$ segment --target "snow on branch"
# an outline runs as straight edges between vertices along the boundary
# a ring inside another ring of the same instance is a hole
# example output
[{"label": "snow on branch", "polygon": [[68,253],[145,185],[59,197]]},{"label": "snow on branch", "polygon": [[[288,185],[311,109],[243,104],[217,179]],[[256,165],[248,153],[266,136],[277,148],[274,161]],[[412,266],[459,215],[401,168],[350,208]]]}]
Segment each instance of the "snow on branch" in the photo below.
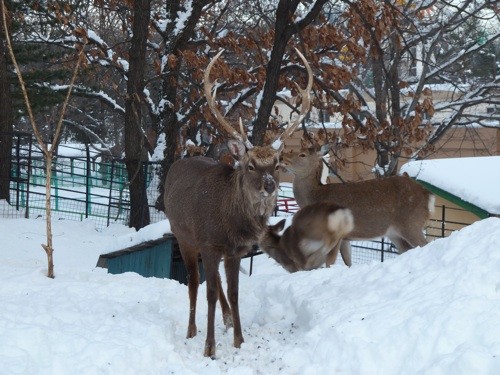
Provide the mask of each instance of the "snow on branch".
[{"label": "snow on branch", "polygon": [[[97,98],[103,103],[122,114],[125,114],[125,109],[121,106],[112,98],[101,90],[97,91],[92,90],[85,86],[75,85],[73,88],[73,95],[82,96],[80,97]],[[60,85],[54,84],[44,83],[42,84],[36,84],[36,86],[42,87],[51,90],[55,92],[67,91],[69,86],[67,85]]]}]

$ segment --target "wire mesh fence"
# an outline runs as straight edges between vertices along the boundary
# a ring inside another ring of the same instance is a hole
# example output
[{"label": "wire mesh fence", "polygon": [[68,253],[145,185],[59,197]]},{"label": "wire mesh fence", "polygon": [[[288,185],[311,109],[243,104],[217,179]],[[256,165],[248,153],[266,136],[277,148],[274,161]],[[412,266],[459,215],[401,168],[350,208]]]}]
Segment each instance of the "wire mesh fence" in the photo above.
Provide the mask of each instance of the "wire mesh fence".
[{"label": "wire mesh fence", "polygon": [[[54,217],[61,219],[77,220],[92,219],[95,223],[96,229],[101,229],[113,223],[128,224],[130,205],[127,172],[124,160],[111,158],[93,151],[87,144],[83,147],[65,145],[59,147],[53,162],[51,171],[52,175],[50,189],[51,207]],[[10,186],[9,207],[2,206],[4,216],[44,217],[46,204],[46,166],[42,151],[35,146],[30,134],[15,133],[10,163]],[[146,189],[151,220],[155,222],[165,219],[164,214],[153,207],[158,195],[159,173],[160,166],[158,162],[143,163],[143,172],[146,176]]]}]

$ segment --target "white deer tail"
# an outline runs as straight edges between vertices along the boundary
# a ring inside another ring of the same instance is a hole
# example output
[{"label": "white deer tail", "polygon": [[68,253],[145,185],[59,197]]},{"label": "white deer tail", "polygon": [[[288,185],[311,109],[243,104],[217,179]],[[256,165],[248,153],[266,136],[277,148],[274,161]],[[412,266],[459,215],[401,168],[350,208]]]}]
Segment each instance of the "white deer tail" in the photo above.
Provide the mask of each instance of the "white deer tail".
[{"label": "white deer tail", "polygon": [[429,194],[428,206],[429,214],[432,215],[434,213],[435,209],[435,195],[433,194]]},{"label": "white deer tail", "polygon": [[328,215],[328,221],[327,226],[329,231],[332,232],[337,233],[342,236],[352,231],[354,227],[354,221],[352,213],[350,209],[345,208],[341,208],[336,210],[332,213]]}]

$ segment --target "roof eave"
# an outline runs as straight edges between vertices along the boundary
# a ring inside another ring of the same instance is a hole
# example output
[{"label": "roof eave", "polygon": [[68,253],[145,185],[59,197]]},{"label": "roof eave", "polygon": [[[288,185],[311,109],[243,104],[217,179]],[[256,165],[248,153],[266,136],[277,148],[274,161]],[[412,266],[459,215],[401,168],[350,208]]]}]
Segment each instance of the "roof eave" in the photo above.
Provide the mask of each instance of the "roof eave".
[{"label": "roof eave", "polygon": [[427,182],[417,179],[415,179],[417,182],[436,195],[441,197],[472,213],[482,219],[489,217],[493,215],[487,211],[471,203],[464,200],[459,197],[448,192]]}]

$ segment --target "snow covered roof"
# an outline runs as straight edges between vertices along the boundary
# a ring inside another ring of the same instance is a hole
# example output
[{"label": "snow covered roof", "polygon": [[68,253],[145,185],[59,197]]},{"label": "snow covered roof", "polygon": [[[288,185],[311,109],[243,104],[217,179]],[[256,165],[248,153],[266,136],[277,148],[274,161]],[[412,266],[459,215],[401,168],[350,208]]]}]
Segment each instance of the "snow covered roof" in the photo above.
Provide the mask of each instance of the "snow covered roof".
[{"label": "snow covered roof", "polygon": [[445,191],[461,199],[486,211],[491,214],[500,215],[500,156],[489,156],[487,157],[473,157],[440,159],[416,161],[412,161],[402,166],[401,173],[406,172],[412,177]]}]

